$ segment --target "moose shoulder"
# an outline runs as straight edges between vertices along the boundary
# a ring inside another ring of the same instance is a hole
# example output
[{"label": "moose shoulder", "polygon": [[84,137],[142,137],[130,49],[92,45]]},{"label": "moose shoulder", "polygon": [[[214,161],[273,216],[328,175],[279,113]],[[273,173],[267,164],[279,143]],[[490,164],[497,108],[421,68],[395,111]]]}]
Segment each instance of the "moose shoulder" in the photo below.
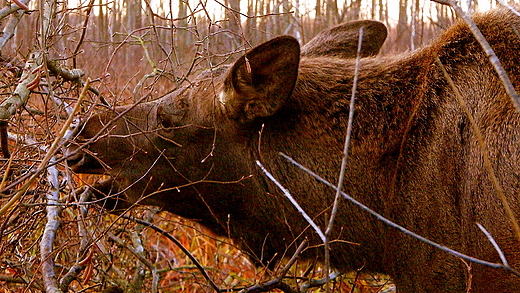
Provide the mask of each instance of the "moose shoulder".
[{"label": "moose shoulder", "polygon": [[[101,194],[122,192],[129,203],[158,205],[170,212],[198,221],[220,235],[230,235],[258,263],[270,263],[286,254],[290,255],[306,236],[319,248],[305,250],[304,257],[321,257],[320,240],[300,214],[254,163],[258,159],[292,194],[319,226],[325,227],[334,198],[334,192],[280,157],[279,152],[285,153],[331,182],[335,182],[339,173],[353,79],[358,30],[363,25],[369,37],[364,38],[363,56],[376,55],[387,31],[375,22],[360,22],[324,32],[301,49],[297,41],[289,36],[279,37],[253,48],[230,67],[223,67],[204,73],[193,83],[153,102],[107,110],[88,119],[77,141],[90,141],[87,152],[70,151],[69,165],[79,173],[108,173],[112,178],[96,186]],[[466,254],[491,262],[500,262],[499,254],[475,224],[480,223],[493,235],[512,267],[520,268],[520,246],[483,165],[482,152],[469,122],[435,60],[440,59],[463,97],[484,137],[493,168],[516,217],[520,219],[520,147],[520,118],[483,51],[464,24],[456,23],[430,45],[412,53],[388,57],[367,57],[362,59],[356,95],[355,117],[344,188],[347,193],[397,223],[430,239]],[[520,288],[520,279],[504,271],[470,263],[471,269],[461,260],[390,228],[348,202],[341,202],[331,248],[332,263],[339,270],[363,269],[391,274],[400,292],[465,292],[470,286],[473,292],[514,292]],[[496,9],[473,18],[494,49],[517,89],[520,84],[519,17],[505,9]],[[127,110],[120,119],[113,119]]]}]

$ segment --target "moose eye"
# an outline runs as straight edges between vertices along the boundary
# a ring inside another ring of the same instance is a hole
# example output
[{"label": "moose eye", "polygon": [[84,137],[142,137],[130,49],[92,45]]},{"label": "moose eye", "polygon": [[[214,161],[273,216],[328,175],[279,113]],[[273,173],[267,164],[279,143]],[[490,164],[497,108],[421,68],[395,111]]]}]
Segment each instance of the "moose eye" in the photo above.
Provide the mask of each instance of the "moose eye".
[{"label": "moose eye", "polygon": [[180,108],[180,103],[175,103],[175,105],[169,104],[163,105],[159,105],[157,109],[157,124],[161,129],[161,131],[166,132],[171,132],[175,128],[183,125],[182,120],[184,116],[187,111],[187,105],[184,101],[182,104],[183,108]]},{"label": "moose eye", "polygon": [[164,131],[171,132],[174,126],[170,120],[164,119],[160,119],[160,123]]},{"label": "moose eye", "polygon": [[176,124],[176,122],[175,115],[168,114],[162,113],[158,113],[158,125],[161,129],[161,131],[167,132],[171,132],[174,128],[179,126],[178,120]]}]

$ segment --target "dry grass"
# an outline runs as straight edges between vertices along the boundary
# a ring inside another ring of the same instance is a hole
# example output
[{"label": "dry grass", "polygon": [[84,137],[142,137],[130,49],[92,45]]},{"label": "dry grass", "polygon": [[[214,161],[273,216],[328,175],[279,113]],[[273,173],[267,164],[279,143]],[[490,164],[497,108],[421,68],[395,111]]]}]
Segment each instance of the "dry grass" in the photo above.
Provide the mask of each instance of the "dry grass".
[{"label": "dry grass", "polygon": [[[142,273],[142,279],[136,286],[140,289],[132,292],[149,292],[151,287],[151,275],[147,267],[134,255],[140,248],[144,249],[143,255],[158,270],[160,292],[213,292],[198,270],[186,255],[169,240],[152,230],[92,207],[84,220],[78,220],[78,210],[70,205],[62,214],[63,221],[55,245],[56,276],[60,279],[77,260],[81,239],[78,232],[78,223],[84,221],[86,225],[90,242],[86,257],[81,257],[86,268],[76,281],[72,282],[70,288],[72,292],[100,292],[100,289],[113,286],[124,287],[135,282],[138,271]],[[153,215],[154,224],[168,232],[193,254],[220,288],[241,288],[265,280],[271,280],[274,273],[263,269],[254,267],[243,253],[232,245],[228,239],[217,238],[197,224],[164,212],[157,213],[145,208],[140,208],[130,212],[132,216],[139,218],[147,218]],[[42,205],[30,205],[41,201],[46,186],[34,186],[35,195],[25,197],[24,202],[7,219],[1,245],[2,253],[0,275],[6,277],[23,278],[26,284],[19,284],[12,282],[0,282],[0,292],[41,292],[38,288],[41,284],[41,276],[38,246],[45,223],[45,216]],[[333,282],[334,292],[383,292],[382,286],[386,281],[373,276],[350,273]],[[295,281],[290,279],[302,276],[308,264],[299,262],[291,271],[286,282],[293,285]],[[124,244],[116,243],[115,238],[122,239]],[[318,270],[310,276],[320,277]],[[355,290],[351,291],[352,283],[356,284]],[[312,292],[325,292],[319,288]]]}]

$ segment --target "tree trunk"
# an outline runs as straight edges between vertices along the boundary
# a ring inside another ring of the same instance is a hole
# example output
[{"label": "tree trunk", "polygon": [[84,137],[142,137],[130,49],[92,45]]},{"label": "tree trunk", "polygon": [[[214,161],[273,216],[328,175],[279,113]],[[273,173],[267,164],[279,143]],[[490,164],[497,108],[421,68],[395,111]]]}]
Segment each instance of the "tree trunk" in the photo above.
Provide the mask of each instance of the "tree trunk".
[{"label": "tree trunk", "polygon": [[410,40],[410,36],[408,24],[408,0],[399,0],[399,17],[397,27],[397,36],[396,43],[401,50],[409,49]]},{"label": "tree trunk", "polygon": [[234,50],[237,44],[235,34],[240,32],[240,20],[241,18],[239,13],[240,11],[240,0],[226,0],[225,2],[227,7],[225,10],[226,19],[228,20],[227,25],[227,29],[233,33],[229,33],[221,34],[221,37],[225,38],[222,43],[223,43],[226,49],[230,52]]},{"label": "tree trunk", "polygon": [[246,20],[246,27],[245,29],[247,38],[248,38],[251,42],[256,43],[257,33],[256,22],[256,18],[251,16],[255,16],[258,12],[255,5],[256,5],[258,1],[250,0],[248,0],[248,6],[247,15],[251,17]]}]

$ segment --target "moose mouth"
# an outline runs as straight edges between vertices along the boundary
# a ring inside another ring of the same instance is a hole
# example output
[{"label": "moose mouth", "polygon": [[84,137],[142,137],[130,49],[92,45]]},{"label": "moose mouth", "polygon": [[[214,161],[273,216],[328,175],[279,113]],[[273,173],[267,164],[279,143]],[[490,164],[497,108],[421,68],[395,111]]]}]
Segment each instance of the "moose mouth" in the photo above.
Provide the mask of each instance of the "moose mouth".
[{"label": "moose mouth", "polygon": [[105,174],[106,172],[102,165],[96,158],[81,151],[71,155],[66,159],[67,164],[73,172],[77,173],[94,174]]},{"label": "moose mouth", "polygon": [[83,164],[85,160],[83,154],[81,153],[77,153],[70,156],[66,159],[67,165],[75,172],[77,172],[78,168],[79,170]]}]

